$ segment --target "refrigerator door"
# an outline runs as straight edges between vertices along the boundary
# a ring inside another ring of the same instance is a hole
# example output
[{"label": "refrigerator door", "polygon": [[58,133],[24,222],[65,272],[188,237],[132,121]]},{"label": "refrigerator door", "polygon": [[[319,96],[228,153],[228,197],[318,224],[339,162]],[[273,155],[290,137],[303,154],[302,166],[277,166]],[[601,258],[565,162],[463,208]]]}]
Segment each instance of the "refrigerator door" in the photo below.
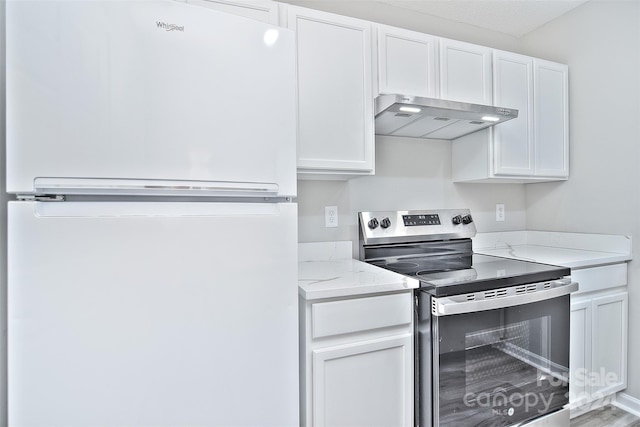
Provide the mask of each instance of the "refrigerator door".
[{"label": "refrigerator door", "polygon": [[102,202],[73,203],[11,202],[9,206],[8,349],[9,426],[298,426],[297,228],[295,204],[120,203]]},{"label": "refrigerator door", "polygon": [[[75,193],[98,194],[100,189],[113,187],[107,180],[140,180],[142,192],[160,187],[208,189],[211,182],[240,187],[247,186],[282,196],[296,196],[296,133],[294,37],[290,30],[241,17],[169,0],[141,1],[49,1],[15,0],[6,4],[7,158],[7,188],[10,193],[44,193],[52,181],[60,188],[69,183]],[[169,181],[154,184],[153,180]]]}]

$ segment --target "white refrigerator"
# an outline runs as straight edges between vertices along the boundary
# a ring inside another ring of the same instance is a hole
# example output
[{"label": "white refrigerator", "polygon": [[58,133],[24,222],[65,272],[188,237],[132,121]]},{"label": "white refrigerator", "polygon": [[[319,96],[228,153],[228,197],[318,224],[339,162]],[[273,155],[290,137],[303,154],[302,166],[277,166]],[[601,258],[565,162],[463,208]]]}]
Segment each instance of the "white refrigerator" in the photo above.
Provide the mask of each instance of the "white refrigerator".
[{"label": "white refrigerator", "polygon": [[294,37],[287,29],[174,1],[8,1],[6,5],[7,153],[7,191],[16,197],[8,205],[8,420],[10,426],[292,426],[298,424],[297,229],[295,149],[296,139]]}]

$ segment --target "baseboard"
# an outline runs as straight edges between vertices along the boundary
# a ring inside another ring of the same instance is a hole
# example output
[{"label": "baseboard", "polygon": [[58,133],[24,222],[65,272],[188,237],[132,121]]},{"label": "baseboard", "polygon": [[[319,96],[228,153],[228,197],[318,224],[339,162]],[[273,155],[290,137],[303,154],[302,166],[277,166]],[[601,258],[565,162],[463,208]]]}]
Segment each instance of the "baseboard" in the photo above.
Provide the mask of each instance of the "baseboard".
[{"label": "baseboard", "polygon": [[619,392],[616,396],[615,400],[611,402],[613,405],[634,415],[640,417],[640,400],[625,393]]}]

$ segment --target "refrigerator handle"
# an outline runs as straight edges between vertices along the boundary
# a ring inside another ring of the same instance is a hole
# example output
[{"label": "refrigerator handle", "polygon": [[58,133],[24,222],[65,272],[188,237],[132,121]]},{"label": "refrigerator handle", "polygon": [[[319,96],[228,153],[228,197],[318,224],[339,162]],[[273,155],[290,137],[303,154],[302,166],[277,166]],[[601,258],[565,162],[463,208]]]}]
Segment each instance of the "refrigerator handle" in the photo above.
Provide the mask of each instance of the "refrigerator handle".
[{"label": "refrigerator handle", "polygon": [[222,181],[159,180],[121,179],[88,179],[66,178],[35,178],[34,183],[35,194],[64,195],[137,195],[142,196],[146,195],[161,196],[203,196],[208,197],[231,196],[254,197],[258,196],[269,197],[278,196],[279,186],[275,183],[240,182]]}]

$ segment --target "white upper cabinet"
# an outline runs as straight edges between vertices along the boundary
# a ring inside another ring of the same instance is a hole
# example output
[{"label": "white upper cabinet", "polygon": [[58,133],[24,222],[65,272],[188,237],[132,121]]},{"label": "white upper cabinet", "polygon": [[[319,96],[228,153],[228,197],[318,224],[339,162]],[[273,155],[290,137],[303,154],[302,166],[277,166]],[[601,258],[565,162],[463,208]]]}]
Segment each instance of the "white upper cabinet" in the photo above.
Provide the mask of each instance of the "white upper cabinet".
[{"label": "white upper cabinet", "polygon": [[438,38],[430,35],[394,27],[378,25],[377,31],[378,39],[378,93],[387,94],[399,94],[426,97],[437,97],[438,93],[437,82],[437,64]]},{"label": "white upper cabinet", "polygon": [[495,50],[493,54],[493,82],[494,106],[519,109],[518,117],[489,129],[471,134],[452,141],[452,175],[455,182],[503,182],[528,183],[568,179],[568,66],[512,53]]},{"label": "white upper cabinet", "polygon": [[569,174],[568,154],[569,150],[568,111],[568,69],[566,65],[542,60],[534,59],[534,107],[536,146],[536,175],[563,178],[567,178]]},{"label": "white upper cabinet", "polygon": [[518,117],[494,127],[495,175],[535,175],[533,120],[533,58],[502,51],[494,51],[493,57],[494,85],[494,102],[496,106],[518,109]]},{"label": "white upper cabinet", "polygon": [[226,1],[224,0],[186,0],[186,3],[209,8],[245,17],[276,25],[278,24],[278,3],[273,1],[265,0]]},{"label": "white upper cabinet", "polygon": [[440,47],[439,51],[440,61],[440,98],[445,99],[479,104],[492,105],[492,49],[490,48],[448,39],[440,39]]},{"label": "white upper cabinet", "polygon": [[374,167],[374,139],[372,73],[372,26],[370,22],[304,8],[288,6],[288,28],[295,30],[297,41],[298,128],[298,174],[310,174],[341,178],[361,174],[372,174]]}]

